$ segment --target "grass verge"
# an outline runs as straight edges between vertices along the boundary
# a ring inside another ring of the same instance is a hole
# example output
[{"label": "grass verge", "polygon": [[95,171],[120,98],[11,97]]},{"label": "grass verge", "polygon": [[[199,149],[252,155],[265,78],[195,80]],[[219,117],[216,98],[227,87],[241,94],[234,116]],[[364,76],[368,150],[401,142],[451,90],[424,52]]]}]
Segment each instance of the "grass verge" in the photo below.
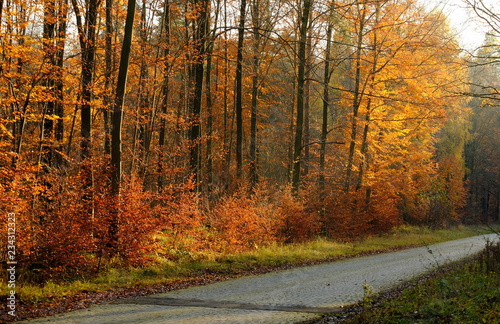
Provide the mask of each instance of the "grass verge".
[{"label": "grass verge", "polygon": [[407,288],[387,293],[394,296],[390,298],[373,296],[366,296],[364,301],[351,309],[357,309],[354,316],[350,315],[348,319],[340,320],[343,316],[338,317],[326,318],[315,323],[440,323],[500,323],[500,243],[490,243],[482,253],[476,258],[452,265],[443,270],[435,272],[429,278],[421,279],[409,284]]}]

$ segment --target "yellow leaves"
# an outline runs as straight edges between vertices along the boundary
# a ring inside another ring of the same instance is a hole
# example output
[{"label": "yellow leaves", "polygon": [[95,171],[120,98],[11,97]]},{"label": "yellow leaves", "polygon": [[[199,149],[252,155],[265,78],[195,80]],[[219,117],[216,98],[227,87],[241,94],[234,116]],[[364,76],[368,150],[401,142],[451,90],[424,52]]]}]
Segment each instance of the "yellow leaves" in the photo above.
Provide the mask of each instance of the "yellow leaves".
[{"label": "yellow leaves", "polygon": [[11,139],[13,139],[14,138],[10,131],[7,129],[3,123],[0,123],[0,135],[2,136],[6,136]]}]

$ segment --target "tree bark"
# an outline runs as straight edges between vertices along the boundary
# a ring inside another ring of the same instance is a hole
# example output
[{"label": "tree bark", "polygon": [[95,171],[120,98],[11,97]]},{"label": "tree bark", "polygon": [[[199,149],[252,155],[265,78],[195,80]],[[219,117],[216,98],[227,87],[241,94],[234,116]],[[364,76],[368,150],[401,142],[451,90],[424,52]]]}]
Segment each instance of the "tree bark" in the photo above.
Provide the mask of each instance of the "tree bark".
[{"label": "tree bark", "polygon": [[237,178],[241,179],[243,175],[242,167],[243,169],[243,104],[242,100],[243,94],[243,55],[244,35],[244,31],[246,15],[246,8],[247,4],[246,0],[241,0],[240,13],[238,31],[237,59],[236,74],[235,104],[236,120],[236,152],[237,174]]},{"label": "tree bark", "polygon": [[[112,45],[113,31],[113,18],[112,16],[113,0],[105,0],[105,14],[106,20],[105,27],[105,58],[104,85],[106,89],[111,89],[113,82],[112,74],[113,70],[113,50]],[[104,128],[104,150],[105,154],[111,154],[111,136],[110,113],[110,109],[113,103],[111,95],[106,95],[104,100],[105,106],[103,110]]]},{"label": "tree bark", "polygon": [[354,159],[358,128],[358,120],[362,94],[361,91],[361,59],[365,21],[365,8],[361,9],[358,6],[358,11],[360,10],[360,20],[359,27],[357,31],[355,67],[354,94],[352,108],[353,110],[351,122],[351,131],[346,174],[345,187],[345,192],[349,192],[351,187]]},{"label": "tree bark", "polygon": [[[319,178],[320,194],[324,196],[325,188],[325,177],[326,155],[326,144],[328,132],[328,113],[329,109],[330,93],[329,89],[331,74],[330,62],[331,58],[331,42],[333,31],[333,26],[332,15],[330,15],[330,20],[327,28],[324,67],[323,83],[322,112],[321,140],[320,151],[320,169]],[[333,13],[333,3],[331,9]]]},{"label": "tree bark", "polygon": [[44,0],[43,45],[44,62],[47,67],[47,74],[43,82],[44,86],[47,90],[47,99],[43,104],[43,117],[40,134],[40,154],[39,163],[43,162],[45,166],[53,166],[54,148],[54,128],[55,106],[55,96],[51,96],[50,92],[55,91],[55,77],[58,72],[56,68],[56,45],[55,41],[57,24],[56,1],[52,0]]},{"label": "tree bark", "polygon": [[249,162],[249,177],[250,185],[253,189],[258,182],[257,159],[257,133],[258,113],[259,89],[260,67],[261,38],[260,35],[261,24],[260,17],[260,0],[254,0],[252,8],[253,34],[254,47],[253,50],[253,68],[251,102],[251,118],[250,133]]},{"label": "tree bark", "polygon": [[164,34],[163,41],[164,47],[163,51],[164,63],[164,72],[162,90],[162,95],[161,108],[162,114],[160,120],[159,144],[158,177],[158,187],[160,191],[164,186],[164,181],[165,163],[164,159],[165,155],[166,135],[167,130],[166,115],[168,112],[168,107],[170,95],[170,82],[169,84],[170,64],[169,58],[170,52],[170,4],[169,0],[165,0],[164,6],[163,23]]},{"label": "tree bark", "polygon": [[131,48],[134,18],[136,1],[134,0],[128,0],[127,14],[125,26],[125,31],[121,53],[117,85],[115,95],[115,100],[113,108],[112,123],[111,159],[111,164],[113,169],[111,178],[112,182],[112,193],[116,195],[120,195],[121,173],[121,147],[122,149],[121,130],[124,98],[125,94]]},{"label": "tree bark", "polygon": [[[56,64],[58,71],[55,83],[56,98],[55,107],[55,113],[58,117],[55,128],[55,139],[58,151],[63,151],[62,145],[64,137],[64,119],[65,115],[64,110],[64,86],[63,73],[65,49],[65,43],[67,32],[68,1],[68,0],[59,1],[59,16],[58,39],[56,42]],[[58,153],[56,156],[56,165],[61,166],[63,163],[62,153]]]},{"label": "tree bark", "polygon": [[190,173],[196,185],[196,190],[199,190],[200,174],[200,161],[201,119],[203,90],[204,68],[206,49],[207,28],[209,16],[210,1],[206,0],[194,0],[194,8],[198,8],[197,17],[195,22],[194,39],[194,47],[191,68],[192,85],[190,93],[191,99],[191,110],[190,115],[191,119],[191,123],[189,131],[190,149]]},{"label": "tree bark", "polygon": [[303,144],[304,111],[304,96],[305,72],[307,61],[306,53],[307,41],[307,37],[309,25],[309,20],[312,4],[312,0],[304,0],[303,2],[300,23],[298,59],[297,93],[297,113],[295,125],[295,130],[294,147],[292,163],[292,189],[295,195],[298,193],[301,179],[301,160]]}]

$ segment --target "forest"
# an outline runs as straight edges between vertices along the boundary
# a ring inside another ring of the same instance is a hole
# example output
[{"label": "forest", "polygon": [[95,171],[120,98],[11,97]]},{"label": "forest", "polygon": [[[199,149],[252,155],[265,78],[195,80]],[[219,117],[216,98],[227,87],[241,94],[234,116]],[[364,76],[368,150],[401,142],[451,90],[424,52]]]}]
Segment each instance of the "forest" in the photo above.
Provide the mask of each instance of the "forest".
[{"label": "forest", "polygon": [[[444,12],[414,0],[145,0],[0,0],[0,217],[3,225],[15,219],[15,259],[24,270],[39,275],[39,281],[85,273],[97,273],[110,262],[135,266],[150,262],[152,254],[174,259],[179,255],[248,250],[271,244],[303,242],[319,236],[346,241],[386,232],[403,223],[439,228],[460,224],[499,221],[500,213],[500,18],[481,0],[464,0],[463,5],[490,29],[479,49],[464,51]],[[11,238],[2,232],[0,246],[12,245]],[[6,264],[8,255],[2,252],[1,262]]]}]

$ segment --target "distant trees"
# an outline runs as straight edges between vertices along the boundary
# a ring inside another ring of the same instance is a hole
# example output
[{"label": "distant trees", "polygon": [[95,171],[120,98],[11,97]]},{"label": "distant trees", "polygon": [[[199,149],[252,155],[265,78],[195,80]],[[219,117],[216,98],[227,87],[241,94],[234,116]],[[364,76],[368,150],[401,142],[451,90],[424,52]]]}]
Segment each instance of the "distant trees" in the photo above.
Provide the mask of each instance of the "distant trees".
[{"label": "distant trees", "polygon": [[486,36],[484,42],[471,56],[469,60],[470,80],[470,90],[467,94],[471,97],[470,103],[473,113],[470,126],[470,137],[466,147],[466,161],[467,167],[470,171],[467,175],[469,191],[469,202],[468,206],[469,222],[478,219],[485,221],[491,219],[498,221],[500,217],[500,170],[498,164],[499,154],[496,148],[500,143],[500,136],[499,132],[500,118],[499,102],[500,98],[499,92],[500,88],[499,81],[500,71],[498,61],[500,53],[500,14],[482,0],[465,0],[465,4],[475,14],[477,19],[489,28],[490,32]]},{"label": "distant trees", "polygon": [[498,88],[500,72],[497,61],[500,45],[497,38],[490,34],[485,40],[484,46],[477,51],[476,56],[470,63],[471,79],[471,98],[470,105],[474,113],[470,124],[470,139],[467,143],[466,160],[470,172],[467,177],[470,189],[470,196],[469,213],[485,220],[491,218],[498,220],[500,216],[500,189],[498,160],[499,156],[496,148],[500,143],[500,114]]}]

